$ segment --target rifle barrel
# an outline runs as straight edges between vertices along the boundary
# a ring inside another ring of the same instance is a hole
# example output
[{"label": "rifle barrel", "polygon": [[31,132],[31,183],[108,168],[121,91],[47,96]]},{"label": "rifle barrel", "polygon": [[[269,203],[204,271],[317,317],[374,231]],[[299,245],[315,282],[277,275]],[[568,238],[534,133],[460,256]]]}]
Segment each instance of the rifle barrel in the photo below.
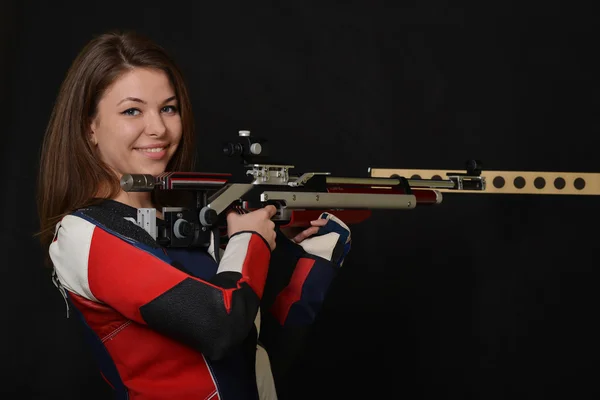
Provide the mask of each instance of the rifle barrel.
[{"label": "rifle barrel", "polygon": [[[400,180],[395,178],[366,178],[344,177],[328,177],[326,179],[327,184],[359,185],[388,186],[393,186],[400,185]],[[421,179],[408,179],[408,184],[412,187],[439,189],[452,189],[455,187],[455,183],[451,180]]]}]

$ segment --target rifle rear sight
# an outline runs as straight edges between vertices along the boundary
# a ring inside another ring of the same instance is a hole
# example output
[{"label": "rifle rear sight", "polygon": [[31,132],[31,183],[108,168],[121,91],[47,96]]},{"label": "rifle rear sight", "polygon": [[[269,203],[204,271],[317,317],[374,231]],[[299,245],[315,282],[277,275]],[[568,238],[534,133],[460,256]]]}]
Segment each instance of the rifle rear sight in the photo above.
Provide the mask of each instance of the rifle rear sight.
[{"label": "rifle rear sight", "polygon": [[224,142],[222,149],[223,154],[229,157],[239,156],[244,164],[250,164],[260,160],[265,161],[268,154],[265,144],[268,141],[264,138],[252,137],[250,130],[240,130],[238,133],[238,140],[233,142]]}]

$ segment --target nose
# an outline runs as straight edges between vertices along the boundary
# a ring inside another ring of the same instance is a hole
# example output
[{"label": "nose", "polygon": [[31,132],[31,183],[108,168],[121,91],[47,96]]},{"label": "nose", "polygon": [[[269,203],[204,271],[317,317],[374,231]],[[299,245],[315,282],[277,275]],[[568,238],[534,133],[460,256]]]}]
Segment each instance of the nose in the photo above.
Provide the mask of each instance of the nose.
[{"label": "nose", "polygon": [[160,113],[150,113],[152,114],[147,114],[146,133],[150,136],[158,137],[163,135],[166,133],[167,129],[165,124]]}]

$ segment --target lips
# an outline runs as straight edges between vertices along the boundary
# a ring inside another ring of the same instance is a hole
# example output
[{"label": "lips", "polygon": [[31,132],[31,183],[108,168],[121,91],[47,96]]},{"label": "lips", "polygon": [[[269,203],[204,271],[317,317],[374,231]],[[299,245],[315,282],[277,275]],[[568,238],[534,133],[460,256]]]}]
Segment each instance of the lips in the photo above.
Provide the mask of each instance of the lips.
[{"label": "lips", "polygon": [[166,149],[166,147],[156,147],[154,148],[137,148],[135,149],[141,151],[146,152],[158,152],[162,151]]},{"label": "lips", "polygon": [[142,147],[138,147],[134,148],[134,149],[146,157],[155,160],[159,160],[166,156],[167,152],[166,150],[169,145],[165,145],[159,144],[161,145],[151,145]]},{"label": "lips", "polygon": [[142,146],[137,146],[133,148],[137,150],[156,149],[161,149],[165,148],[169,146],[169,143],[165,142],[158,142],[156,143],[149,144]]}]

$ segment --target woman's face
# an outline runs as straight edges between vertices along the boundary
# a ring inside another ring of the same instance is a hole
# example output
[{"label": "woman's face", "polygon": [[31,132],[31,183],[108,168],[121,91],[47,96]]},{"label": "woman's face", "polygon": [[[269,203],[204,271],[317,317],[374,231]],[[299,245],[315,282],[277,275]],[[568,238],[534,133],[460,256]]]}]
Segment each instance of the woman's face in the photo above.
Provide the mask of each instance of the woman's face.
[{"label": "woman's face", "polygon": [[108,88],[99,102],[96,116],[91,124],[91,140],[96,146],[98,155],[120,176],[129,173],[148,174],[157,175],[164,172],[169,161],[173,157],[182,136],[182,124],[174,89],[165,73],[159,70],[136,68],[121,76]]}]

